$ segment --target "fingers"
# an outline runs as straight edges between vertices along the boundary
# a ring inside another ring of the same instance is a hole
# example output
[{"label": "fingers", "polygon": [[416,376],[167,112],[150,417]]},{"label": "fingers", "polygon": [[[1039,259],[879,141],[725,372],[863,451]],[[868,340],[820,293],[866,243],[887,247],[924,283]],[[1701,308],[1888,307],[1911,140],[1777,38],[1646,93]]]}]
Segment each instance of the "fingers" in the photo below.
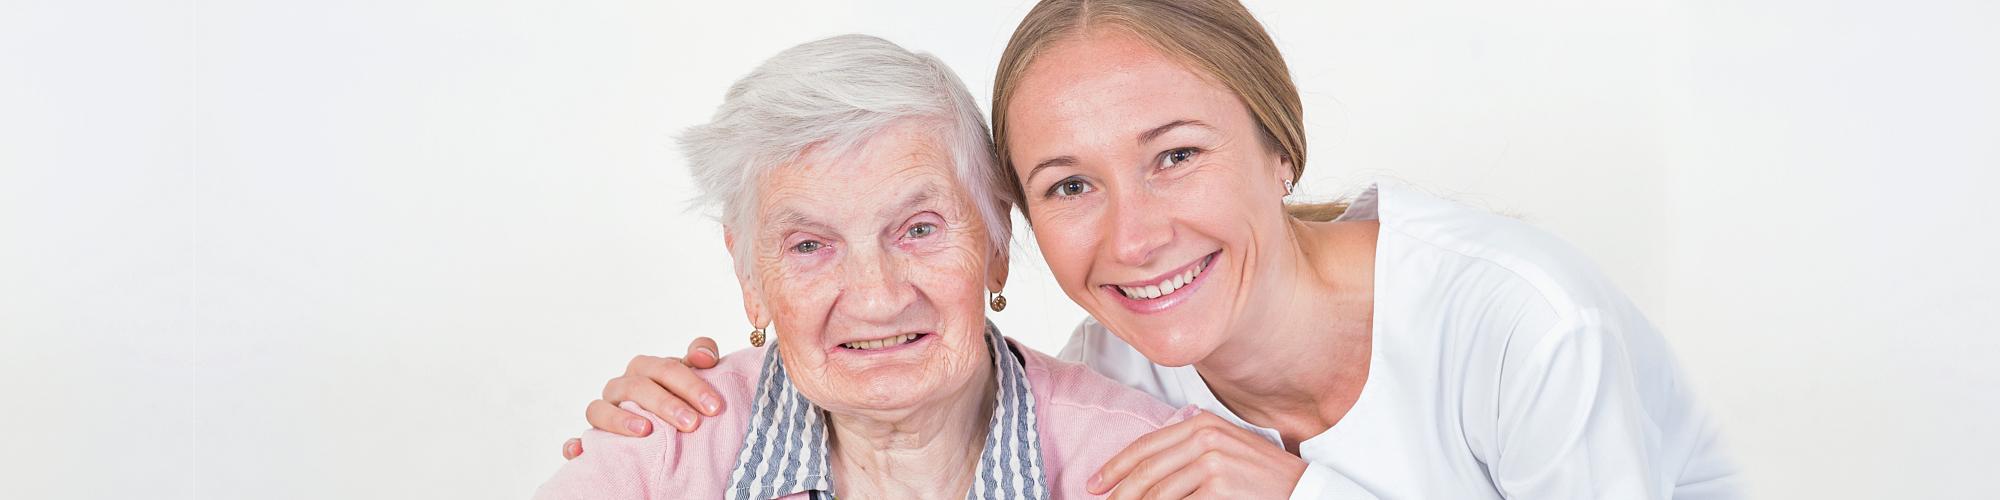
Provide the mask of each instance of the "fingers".
[{"label": "fingers", "polygon": [[[1215,495],[1208,495],[1207,482],[1218,474],[1231,472],[1229,466],[1233,461],[1221,451],[1208,450],[1203,452],[1177,469],[1166,473],[1141,494],[1133,497],[1149,500],[1178,500],[1197,497],[1211,497]],[[1136,485],[1135,481],[1129,480],[1124,484],[1129,486]],[[1118,491],[1124,491],[1127,486],[1121,486]],[[1245,463],[1243,467],[1255,467]]]},{"label": "fingers", "polygon": [[1161,498],[1180,499],[1192,492],[1209,475],[1202,470],[1189,470],[1204,460],[1210,461],[1209,466],[1218,465],[1211,462],[1226,458],[1219,450],[1238,445],[1226,430],[1209,425],[1196,427],[1186,438],[1158,451],[1136,463],[1117,485],[1110,498],[1114,500],[1138,500],[1148,498]]},{"label": "fingers", "polygon": [[[638,397],[643,396],[659,399],[663,397],[658,392],[664,392],[682,407],[698,408],[702,415],[714,416],[721,410],[722,400],[708,383],[703,379],[684,361],[679,358],[655,358],[647,356],[638,356],[628,367],[627,376],[641,376],[651,382],[634,384],[629,400],[640,402],[643,407],[672,422],[676,419],[666,412],[647,404],[649,400]],[[625,396],[625,394],[607,394],[606,399],[616,401],[612,396]]]},{"label": "fingers", "polygon": [[582,446],[582,441],[578,438],[570,438],[563,444],[562,453],[565,460],[572,460],[581,455],[583,451]]},{"label": "fingers", "polygon": [[[1122,481],[1141,463],[1151,457],[1186,441],[1200,429],[1224,426],[1233,429],[1233,425],[1210,413],[1202,412],[1188,419],[1151,432],[1134,441],[1108,461],[1100,470],[1094,481],[1086,487],[1093,494],[1103,494]],[[1144,492],[1146,488],[1137,488],[1138,492]]]},{"label": "fingers", "polygon": [[1309,464],[1252,432],[1237,427],[1211,414],[1202,414],[1141,437],[1104,467],[1087,488],[1098,494],[1109,488],[1112,500],[1208,498],[1246,499],[1251,498],[1279,499],[1289,497]]},{"label": "fingers", "polygon": [[668,412],[659,412],[667,408],[654,408],[649,400],[660,400],[663,391],[686,408],[696,408],[708,416],[716,416],[716,412],[722,412],[722,399],[710,385],[685,362],[679,358],[655,358],[651,356],[634,356],[631,363],[626,365],[626,378],[644,378],[645,382],[629,382],[620,386],[609,384],[604,385],[604,399],[613,402],[635,402],[669,422],[674,422],[674,416]]},{"label": "fingers", "polygon": [[[607,384],[605,401],[628,401],[636,403],[643,409],[656,415],[681,432],[689,432],[698,428],[699,418],[691,406],[680,398],[669,392],[653,379],[634,376],[628,376],[615,379]],[[685,366],[678,363],[672,364],[686,370]]]},{"label": "fingers", "polygon": [[690,343],[688,352],[685,358],[686,362],[693,367],[702,369],[713,368],[719,359],[717,343],[712,339],[707,337],[699,337]]},{"label": "fingers", "polygon": [[630,412],[626,411],[600,399],[590,403],[586,412],[587,419],[594,428],[630,437],[643,437],[649,435],[651,431],[651,423],[646,419]]}]

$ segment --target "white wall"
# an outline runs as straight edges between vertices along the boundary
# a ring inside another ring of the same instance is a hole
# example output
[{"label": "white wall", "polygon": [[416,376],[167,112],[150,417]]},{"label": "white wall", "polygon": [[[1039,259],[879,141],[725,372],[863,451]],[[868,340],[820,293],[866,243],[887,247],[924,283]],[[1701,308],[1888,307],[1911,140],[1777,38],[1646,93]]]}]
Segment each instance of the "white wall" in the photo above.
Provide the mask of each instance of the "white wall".
[{"label": "white wall", "polygon": [[2000,410],[2000,264],[2000,207],[1991,198],[2000,170],[2000,3],[1923,1],[1861,5],[1812,2],[1742,5],[1719,2],[1693,4],[1686,52],[1688,75],[1681,99],[1683,141],[1666,172],[1669,256],[1660,316],[1761,485],[1771,496],[1837,498],[2000,498]]},{"label": "white wall", "polygon": [[[979,96],[989,94],[994,61],[1027,2],[497,2],[141,3],[137,2],[0,2],[0,450],[0,498],[498,498],[526,496],[561,463],[556,446],[583,426],[581,409],[633,353],[677,354],[691,335],[716,335],[727,350],[745,345],[746,326],[715,226],[681,210],[692,192],[668,137],[708,116],[728,83],[782,47],[835,33],[871,32],[948,59]],[[2000,8],[1985,2],[1631,1],[1250,2],[1284,48],[1306,99],[1311,147],[1306,192],[1331,197],[1386,178],[1532,221],[1574,242],[1604,265],[1667,332],[1764,498],[1970,497],[2000,494],[2000,363],[1999,319],[2000,211],[1984,199],[2000,168]],[[1024,238],[1001,327],[1041,348],[1055,349],[1082,313],[1055,289]]]}]

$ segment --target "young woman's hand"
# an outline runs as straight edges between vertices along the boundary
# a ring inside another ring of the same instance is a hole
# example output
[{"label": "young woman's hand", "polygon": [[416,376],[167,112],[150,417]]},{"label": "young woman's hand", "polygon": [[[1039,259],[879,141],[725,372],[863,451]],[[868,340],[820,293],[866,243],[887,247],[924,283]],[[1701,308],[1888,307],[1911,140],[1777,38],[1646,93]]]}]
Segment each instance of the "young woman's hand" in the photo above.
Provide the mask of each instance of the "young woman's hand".
[{"label": "young woman's hand", "polygon": [[1145,435],[1114,456],[1086,486],[1092,494],[1102,494],[1109,489],[1111,500],[1170,499],[1288,499],[1307,468],[1307,462],[1249,431],[1236,426],[1213,414],[1202,412],[1196,416]]},{"label": "young woman's hand", "polygon": [[[718,360],[716,343],[711,338],[701,337],[692,341],[685,357],[669,357],[637,356],[629,362],[624,374],[607,382],[601,399],[590,403],[586,412],[587,420],[597,429],[632,437],[648,436],[653,430],[648,420],[618,407],[624,401],[637,402],[642,408],[659,416],[681,432],[691,432],[698,428],[700,415],[713,416],[722,409],[723,402],[710,385],[692,371],[698,368],[713,368]],[[571,439],[563,444],[564,459],[572,459],[583,453],[580,439]]]}]

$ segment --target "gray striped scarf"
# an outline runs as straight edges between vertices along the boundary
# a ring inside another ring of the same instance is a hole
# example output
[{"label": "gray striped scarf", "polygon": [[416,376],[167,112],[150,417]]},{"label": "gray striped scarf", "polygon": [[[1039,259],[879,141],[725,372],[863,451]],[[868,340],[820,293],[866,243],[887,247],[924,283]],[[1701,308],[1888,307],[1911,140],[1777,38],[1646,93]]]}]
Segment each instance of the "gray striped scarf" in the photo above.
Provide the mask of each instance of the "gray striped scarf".
[{"label": "gray striped scarf", "polygon": [[[766,500],[807,491],[813,499],[831,498],[834,492],[829,469],[828,429],[821,410],[799,394],[786,373],[777,348],[767,350],[751,415],[750,428],[730,479],[731,500]],[[1050,497],[1039,444],[1035,404],[1022,360],[989,320],[986,326],[986,342],[996,366],[996,400],[988,434],[968,500],[1045,500]]]}]

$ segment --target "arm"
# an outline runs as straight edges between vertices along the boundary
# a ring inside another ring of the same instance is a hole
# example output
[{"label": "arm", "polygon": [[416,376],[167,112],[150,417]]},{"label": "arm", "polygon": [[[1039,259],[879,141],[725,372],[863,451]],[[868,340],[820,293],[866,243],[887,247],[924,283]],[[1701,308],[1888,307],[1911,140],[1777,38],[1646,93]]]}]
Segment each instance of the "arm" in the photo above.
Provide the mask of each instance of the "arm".
[{"label": "arm", "polygon": [[1542,336],[1529,336],[1512,346],[1499,380],[1487,463],[1496,488],[1506,498],[1607,498],[1662,499],[1671,496],[1672,477],[1662,478],[1655,470],[1661,432],[1642,401],[1639,384],[1642,371],[1630,356],[1649,349],[1631,345],[1609,325],[1600,310],[1581,310],[1563,319]]}]

